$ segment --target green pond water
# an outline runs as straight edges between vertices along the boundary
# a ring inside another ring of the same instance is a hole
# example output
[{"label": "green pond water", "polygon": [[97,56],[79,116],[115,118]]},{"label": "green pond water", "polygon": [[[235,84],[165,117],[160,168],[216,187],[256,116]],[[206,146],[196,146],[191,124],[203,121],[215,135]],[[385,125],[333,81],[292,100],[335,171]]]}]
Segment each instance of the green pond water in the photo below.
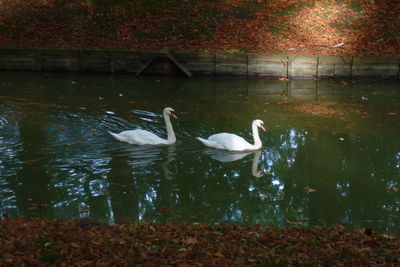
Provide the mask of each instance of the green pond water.
[{"label": "green pond water", "polygon": [[[27,216],[63,219],[91,218],[109,223],[151,220],[162,223],[167,222],[257,224],[282,227],[323,226],[341,225],[351,228],[372,228],[382,232],[400,232],[400,104],[399,83],[297,81],[293,82],[259,79],[152,77],[143,77],[56,73],[50,74],[1,72],[0,77],[0,211],[12,217]],[[205,137],[218,132],[232,132],[252,141],[250,124],[256,118],[264,120],[268,132],[260,132],[263,147],[259,151],[244,153],[233,153],[204,148],[194,137],[199,136]],[[178,142],[171,146],[136,146],[114,140],[107,132],[141,128],[165,137],[165,125],[160,112],[167,106],[174,107],[179,118],[172,121]]]}]

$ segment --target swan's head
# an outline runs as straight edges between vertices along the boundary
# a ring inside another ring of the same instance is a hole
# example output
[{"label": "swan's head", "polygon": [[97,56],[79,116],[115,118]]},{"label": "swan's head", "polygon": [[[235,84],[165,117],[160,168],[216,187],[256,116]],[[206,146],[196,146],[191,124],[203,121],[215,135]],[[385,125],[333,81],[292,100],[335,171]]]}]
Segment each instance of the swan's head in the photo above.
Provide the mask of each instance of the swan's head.
[{"label": "swan's head", "polygon": [[262,120],[257,119],[257,120],[254,121],[255,125],[260,128],[265,132],[266,132],[266,129]]},{"label": "swan's head", "polygon": [[175,110],[169,107],[167,107],[163,110],[163,114],[166,115],[171,116],[176,119],[177,119],[177,115],[175,111],[173,111]]}]

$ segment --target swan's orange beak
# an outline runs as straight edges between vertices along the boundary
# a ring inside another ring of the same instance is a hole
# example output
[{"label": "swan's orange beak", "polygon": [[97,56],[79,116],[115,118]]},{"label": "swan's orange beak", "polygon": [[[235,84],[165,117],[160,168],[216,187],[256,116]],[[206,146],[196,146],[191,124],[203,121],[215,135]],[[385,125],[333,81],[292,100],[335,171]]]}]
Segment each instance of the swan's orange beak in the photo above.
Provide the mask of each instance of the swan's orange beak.
[{"label": "swan's orange beak", "polygon": [[171,112],[171,116],[175,119],[177,119],[178,118],[175,112]]},{"label": "swan's orange beak", "polygon": [[265,129],[264,125],[260,125],[260,127],[265,133],[266,131],[266,127]]}]

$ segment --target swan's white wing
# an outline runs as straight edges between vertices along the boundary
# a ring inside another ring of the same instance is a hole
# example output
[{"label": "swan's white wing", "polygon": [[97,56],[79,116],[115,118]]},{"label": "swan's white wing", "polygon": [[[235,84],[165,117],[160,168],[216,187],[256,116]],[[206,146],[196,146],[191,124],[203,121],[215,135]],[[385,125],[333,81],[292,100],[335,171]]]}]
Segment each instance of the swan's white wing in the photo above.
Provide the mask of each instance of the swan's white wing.
[{"label": "swan's white wing", "polygon": [[217,142],[210,140],[199,137],[196,137],[196,139],[197,139],[205,145],[205,146],[213,148],[221,149],[225,149],[222,145]]},{"label": "swan's white wing", "polygon": [[146,145],[150,145],[167,144],[167,140],[159,137],[153,133],[145,130],[139,129],[135,129],[137,130],[132,130],[124,131],[118,134],[112,133],[110,133],[116,140],[129,143],[131,144]]},{"label": "swan's white wing", "polygon": [[244,139],[241,137],[234,134],[228,133],[219,133],[217,134],[211,135],[207,140],[202,138],[196,138],[199,140],[205,145],[209,147],[210,147],[232,151],[237,151],[250,150],[254,147]]}]

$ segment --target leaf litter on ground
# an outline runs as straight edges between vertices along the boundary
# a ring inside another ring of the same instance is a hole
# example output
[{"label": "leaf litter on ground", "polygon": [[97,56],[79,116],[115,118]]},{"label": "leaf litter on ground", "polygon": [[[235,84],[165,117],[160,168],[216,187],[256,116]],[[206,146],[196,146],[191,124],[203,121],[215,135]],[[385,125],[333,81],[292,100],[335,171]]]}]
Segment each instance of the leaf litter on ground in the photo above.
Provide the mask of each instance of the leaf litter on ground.
[{"label": "leaf litter on ground", "polygon": [[292,227],[283,229],[258,225],[249,226],[233,225],[214,225],[179,223],[175,224],[170,223],[160,224],[152,222],[121,223],[111,225],[87,219],[64,221],[34,218],[21,218],[11,219],[6,216],[0,222],[0,266],[36,266],[40,265],[75,266],[91,265],[126,266],[139,265],[156,266],[176,265],[183,266],[224,266],[264,264],[333,266],[373,266],[377,265],[396,266],[400,265],[400,235],[387,233],[383,234],[377,233],[371,229],[351,230],[341,226],[329,227],[304,227],[303,220],[286,222]]}]

